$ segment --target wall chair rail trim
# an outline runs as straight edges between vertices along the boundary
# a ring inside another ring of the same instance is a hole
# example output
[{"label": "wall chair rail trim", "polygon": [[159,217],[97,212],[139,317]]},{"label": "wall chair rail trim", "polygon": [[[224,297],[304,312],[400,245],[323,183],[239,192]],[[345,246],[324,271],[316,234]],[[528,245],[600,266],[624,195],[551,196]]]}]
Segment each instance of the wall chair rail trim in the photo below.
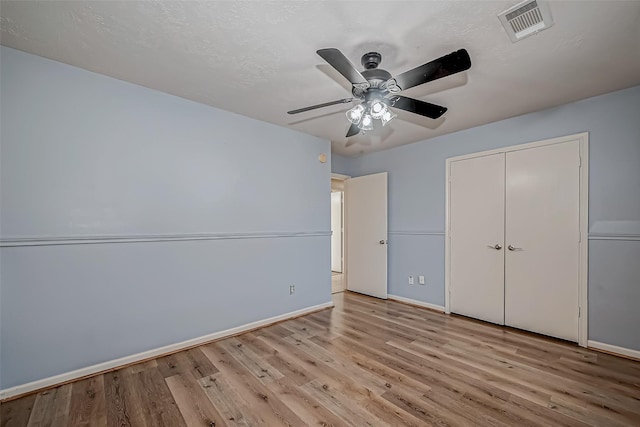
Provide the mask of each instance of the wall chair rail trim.
[{"label": "wall chair rail trim", "polygon": [[75,236],[59,236],[13,237],[4,238],[0,239],[0,247],[44,246],[61,245],[96,244],[115,243],[165,242],[172,241],[213,240],[248,239],[277,238],[308,237],[313,237],[330,236],[332,231],[294,231],[290,232],[276,231],[267,231],[265,232],[245,232],[223,233],[204,233],[190,234],[186,233],[176,234],[142,235],[97,235]]},{"label": "wall chair rail trim", "polygon": [[390,235],[423,235],[444,236],[446,231],[419,230],[395,230],[393,231],[388,231],[389,236]]},{"label": "wall chair rail trim", "polygon": [[640,234],[627,234],[605,233],[589,233],[588,240],[601,240],[634,241],[640,241]]}]

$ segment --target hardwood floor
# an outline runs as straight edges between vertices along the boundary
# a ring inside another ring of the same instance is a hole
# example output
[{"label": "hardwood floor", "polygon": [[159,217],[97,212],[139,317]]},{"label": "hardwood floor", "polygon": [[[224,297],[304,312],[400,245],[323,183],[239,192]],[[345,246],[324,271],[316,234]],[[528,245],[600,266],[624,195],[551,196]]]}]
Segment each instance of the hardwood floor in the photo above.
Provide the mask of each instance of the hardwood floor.
[{"label": "hardwood floor", "polygon": [[640,363],[584,349],[559,341],[454,316],[445,315],[391,301],[384,301],[354,294],[334,294],[336,307],[255,331],[1,404],[1,426],[217,426],[387,426],[515,426],[640,426]]}]

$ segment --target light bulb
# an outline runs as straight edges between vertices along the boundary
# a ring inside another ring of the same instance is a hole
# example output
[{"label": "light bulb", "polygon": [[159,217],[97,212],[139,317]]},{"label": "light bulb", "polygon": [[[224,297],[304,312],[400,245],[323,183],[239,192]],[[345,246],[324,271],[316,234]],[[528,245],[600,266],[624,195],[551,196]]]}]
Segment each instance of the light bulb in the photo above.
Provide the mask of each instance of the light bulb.
[{"label": "light bulb", "polygon": [[362,118],[362,119],[358,127],[362,130],[364,131],[373,129],[373,120],[371,115],[369,114],[365,114]]},{"label": "light bulb", "polygon": [[386,105],[382,102],[378,100],[374,100],[376,101],[373,101],[370,107],[370,111],[372,119],[380,119],[386,110]]},{"label": "light bulb", "polygon": [[381,121],[383,125],[384,126],[390,122],[393,118],[397,117],[397,115],[387,108],[384,113],[381,117]]},{"label": "light bulb", "polygon": [[361,104],[360,104],[355,106],[346,112],[346,115],[349,121],[354,124],[358,124],[360,121],[362,117],[363,113],[365,109],[363,105]]}]

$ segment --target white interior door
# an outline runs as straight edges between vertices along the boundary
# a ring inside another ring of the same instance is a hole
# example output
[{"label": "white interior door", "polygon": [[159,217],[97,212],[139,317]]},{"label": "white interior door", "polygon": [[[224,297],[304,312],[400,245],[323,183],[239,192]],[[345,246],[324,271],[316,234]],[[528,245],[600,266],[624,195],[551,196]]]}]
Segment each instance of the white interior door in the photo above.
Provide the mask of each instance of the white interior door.
[{"label": "white interior door", "polygon": [[332,233],[331,240],[331,266],[332,272],[342,272],[342,194],[344,193],[336,191],[331,193],[331,229]]},{"label": "white interior door", "polygon": [[579,142],[575,141],[510,152],[506,156],[506,231],[505,300],[505,324],[515,327],[577,342],[578,333],[579,227],[579,160]]},{"label": "white interior door", "polygon": [[346,211],[345,220],[347,276],[347,286],[349,290],[380,298],[387,299],[387,172],[353,178],[345,180],[345,205]]},{"label": "white interior door", "polygon": [[485,156],[452,162],[450,168],[450,223],[450,287],[450,310],[456,313],[499,324],[504,324],[504,158],[504,153]]}]

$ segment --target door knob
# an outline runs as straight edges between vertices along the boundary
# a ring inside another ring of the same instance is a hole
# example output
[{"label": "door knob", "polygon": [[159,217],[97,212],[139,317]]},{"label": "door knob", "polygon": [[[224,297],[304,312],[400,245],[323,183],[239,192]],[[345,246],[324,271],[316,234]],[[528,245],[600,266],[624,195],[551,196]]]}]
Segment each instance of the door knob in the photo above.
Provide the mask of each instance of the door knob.
[{"label": "door knob", "polygon": [[513,245],[509,245],[508,248],[511,251],[519,251],[523,250],[522,248],[514,247]]},{"label": "door knob", "polygon": [[383,245],[387,242],[385,240],[381,240],[380,239],[379,244]]},{"label": "door knob", "polygon": [[502,248],[503,247],[499,244],[495,244],[494,246],[487,246],[490,248],[497,250],[501,250]]}]

